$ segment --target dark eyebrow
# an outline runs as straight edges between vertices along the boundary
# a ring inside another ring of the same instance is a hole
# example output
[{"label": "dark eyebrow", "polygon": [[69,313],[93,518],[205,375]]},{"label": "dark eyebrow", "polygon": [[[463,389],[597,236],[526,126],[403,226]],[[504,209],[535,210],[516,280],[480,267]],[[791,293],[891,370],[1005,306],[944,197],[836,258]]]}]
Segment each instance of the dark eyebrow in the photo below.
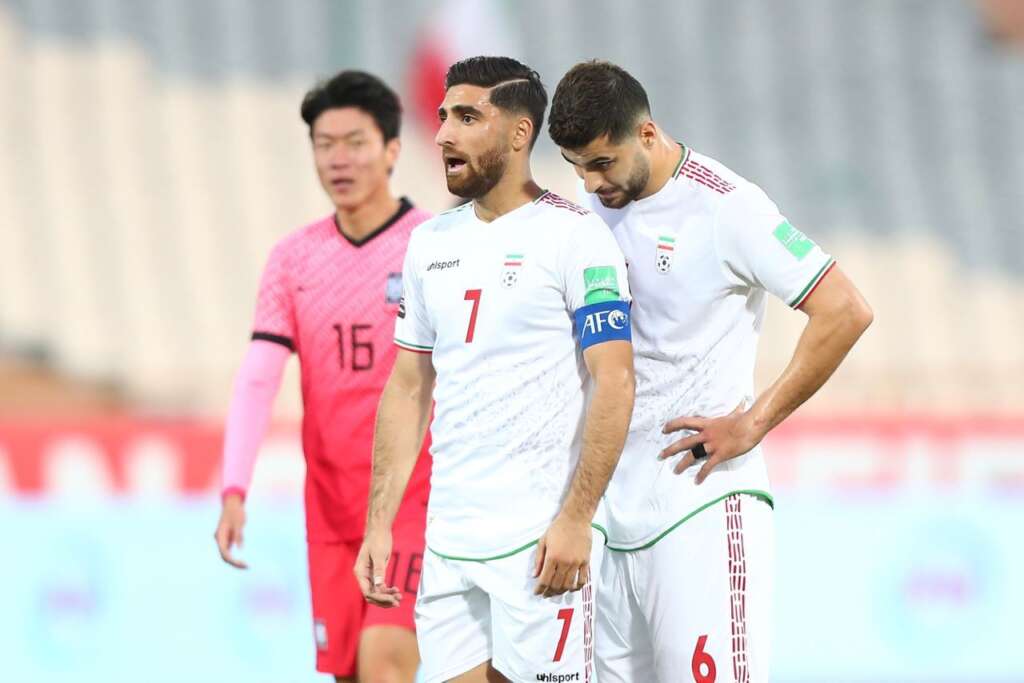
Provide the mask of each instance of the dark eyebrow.
[{"label": "dark eyebrow", "polygon": [[612,158],[607,156],[602,156],[596,157],[584,164],[577,163],[566,157],[564,151],[560,153],[564,160],[574,166],[580,166],[585,168],[590,167],[598,163],[609,161],[612,161]]},{"label": "dark eyebrow", "polygon": [[474,115],[479,117],[482,116],[482,112],[478,109],[469,105],[453,105],[451,109],[452,113],[457,116],[462,116],[468,114]]},{"label": "dark eyebrow", "polygon": [[365,135],[365,132],[361,130],[354,130],[339,136],[328,135],[327,133],[319,132],[313,135],[313,139],[322,138],[329,140],[342,139],[347,139]]}]

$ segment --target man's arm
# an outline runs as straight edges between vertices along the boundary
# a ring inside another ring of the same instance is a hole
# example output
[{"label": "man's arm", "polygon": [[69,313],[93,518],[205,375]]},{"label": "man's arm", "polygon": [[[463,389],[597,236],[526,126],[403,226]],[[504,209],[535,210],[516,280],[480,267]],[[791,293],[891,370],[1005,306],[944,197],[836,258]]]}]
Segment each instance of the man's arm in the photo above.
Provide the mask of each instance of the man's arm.
[{"label": "man's arm", "polygon": [[391,529],[406,487],[419,455],[429,420],[435,374],[430,354],[419,353],[399,348],[394,367],[382,393],[376,417],[373,451],[373,462],[365,539],[354,569],[364,595],[370,602],[383,606],[397,606],[402,593],[396,588],[385,586],[384,579],[391,550]]},{"label": "man's arm", "polygon": [[[772,385],[744,412],[741,405],[730,415],[718,418],[682,417],[669,421],[664,428],[665,434],[690,429],[698,433],[680,439],[664,449],[659,457],[666,458],[703,444],[707,458],[696,478],[699,485],[719,463],[750,451],[771,430],[814,394],[834,372],[856,342],[873,320],[872,310],[849,278],[836,265],[825,277],[800,307],[809,317],[789,364]],[[695,463],[693,452],[688,452],[675,467],[678,474]]]},{"label": "man's arm", "polygon": [[274,399],[278,393],[285,365],[291,353],[290,349],[277,343],[255,339],[250,345],[236,377],[234,390],[225,427],[222,479],[222,513],[214,535],[222,560],[237,568],[244,569],[248,566],[232,554],[232,546],[242,547],[246,518],[244,504],[259,448],[269,423]]},{"label": "man's arm", "polygon": [[558,515],[539,542],[534,576],[539,576],[535,592],[546,597],[581,588],[588,582],[592,533],[590,526],[598,505],[621,455],[632,412],[635,386],[632,344],[627,341],[611,341],[587,347],[584,352],[584,359],[594,384],[594,389],[584,426],[582,451],[566,497]]}]

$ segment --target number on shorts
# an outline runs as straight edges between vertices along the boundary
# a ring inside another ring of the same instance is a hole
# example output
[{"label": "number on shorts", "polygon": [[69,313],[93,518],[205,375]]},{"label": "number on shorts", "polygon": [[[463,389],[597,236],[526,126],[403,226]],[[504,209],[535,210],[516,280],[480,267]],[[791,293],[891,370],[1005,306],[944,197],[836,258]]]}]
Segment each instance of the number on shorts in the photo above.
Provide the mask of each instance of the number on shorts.
[{"label": "number on shorts", "polygon": [[560,637],[552,661],[557,662],[561,660],[567,639],[574,611],[573,607],[559,610],[557,618],[563,621]]},{"label": "number on shorts", "polygon": [[[708,635],[701,635],[698,639],[691,661],[691,668],[695,683],[715,683],[716,679],[716,665],[711,655],[704,650]],[[706,672],[702,671],[702,667],[706,668]]]}]

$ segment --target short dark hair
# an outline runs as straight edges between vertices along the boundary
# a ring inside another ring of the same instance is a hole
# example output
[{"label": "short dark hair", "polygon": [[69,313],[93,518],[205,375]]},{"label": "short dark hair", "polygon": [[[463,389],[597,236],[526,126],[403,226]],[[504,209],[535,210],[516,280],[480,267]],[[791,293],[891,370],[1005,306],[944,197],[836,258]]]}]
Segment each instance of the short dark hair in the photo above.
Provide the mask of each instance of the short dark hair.
[{"label": "short dark hair", "polygon": [[539,75],[536,71],[516,60],[508,57],[488,56],[476,56],[456,62],[448,70],[445,81],[445,89],[462,84],[491,88],[502,83],[491,91],[489,100],[492,104],[504,110],[516,113],[527,113],[534,125],[531,147],[536,142],[543,124],[544,115],[547,104],[547,95]]},{"label": "short dark hair", "polygon": [[606,61],[592,60],[579,63],[572,67],[559,82],[552,100],[552,107],[549,119],[549,134],[557,146],[569,149],[578,149],[607,134],[611,143],[618,143],[633,131],[639,117],[650,112],[649,100],[643,87],[638,80],[621,67]]},{"label": "short dark hair", "polygon": [[399,136],[402,111],[400,101],[396,93],[379,78],[366,72],[354,70],[344,70],[327,80],[320,82],[303,97],[300,111],[302,118],[309,127],[311,136],[315,120],[324,112],[330,109],[348,107],[358,108],[371,116],[387,142]]}]

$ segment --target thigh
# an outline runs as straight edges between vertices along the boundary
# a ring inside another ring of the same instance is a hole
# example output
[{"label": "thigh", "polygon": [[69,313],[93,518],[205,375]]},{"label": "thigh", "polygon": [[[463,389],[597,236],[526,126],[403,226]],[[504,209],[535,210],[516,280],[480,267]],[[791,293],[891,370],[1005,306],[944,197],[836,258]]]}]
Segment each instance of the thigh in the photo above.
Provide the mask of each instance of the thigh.
[{"label": "thigh", "polygon": [[599,578],[596,599],[596,631],[595,665],[600,683],[626,683],[655,680],[653,652],[648,628],[636,599],[632,578],[632,562],[635,558],[632,553],[610,551],[605,554]]},{"label": "thigh", "polygon": [[733,495],[699,513],[647,550],[637,552],[637,577],[647,589],[638,595],[650,632],[659,681],[682,680],[703,683],[725,680],[747,683],[767,682],[770,647],[771,596],[774,570],[774,534],[771,509],[765,501],[746,495]]},{"label": "thigh", "polygon": [[581,590],[550,598],[533,595],[536,582],[532,575],[536,560],[536,547],[496,561],[484,563],[475,571],[480,576],[478,583],[490,595],[494,642],[493,663],[495,668],[512,681],[576,681],[585,682],[594,680],[594,663],[596,592],[604,551],[603,536],[595,531],[591,560],[591,579]]},{"label": "thigh", "polygon": [[313,631],[316,650],[316,670],[342,677],[352,677],[356,675],[356,661],[360,634],[366,605],[352,571],[356,557],[347,544],[339,543],[326,544],[310,543],[308,547],[309,572],[313,614]]},{"label": "thigh", "polygon": [[492,646],[490,609],[488,596],[468,579],[464,570],[469,563],[445,559],[427,551],[424,556],[415,611],[416,634],[421,658],[420,676],[423,683],[436,683],[452,679],[491,659]]}]

